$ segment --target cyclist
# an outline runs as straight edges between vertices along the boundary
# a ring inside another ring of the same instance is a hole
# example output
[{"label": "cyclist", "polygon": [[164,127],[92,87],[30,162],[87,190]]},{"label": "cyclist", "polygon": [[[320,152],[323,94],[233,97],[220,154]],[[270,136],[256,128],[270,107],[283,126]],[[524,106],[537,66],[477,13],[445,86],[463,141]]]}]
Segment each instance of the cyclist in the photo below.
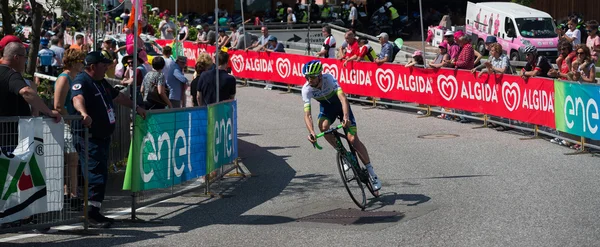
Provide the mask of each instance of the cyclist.
[{"label": "cyclist", "polygon": [[[320,110],[318,126],[321,131],[325,131],[329,129],[331,124],[339,117],[343,119],[342,123],[345,129],[349,127],[352,133],[348,133],[348,140],[356,150],[360,159],[368,170],[374,191],[381,189],[381,183],[374,171],[366,148],[356,134],[356,123],[346,96],[340,88],[336,79],[331,74],[322,74],[323,65],[319,60],[313,60],[305,64],[302,71],[307,80],[302,89],[302,96],[304,103],[305,123],[309,132],[308,140],[312,143],[316,142],[311,111],[311,97],[320,102]],[[325,135],[326,140],[335,148],[336,146],[335,138],[329,135]]]}]

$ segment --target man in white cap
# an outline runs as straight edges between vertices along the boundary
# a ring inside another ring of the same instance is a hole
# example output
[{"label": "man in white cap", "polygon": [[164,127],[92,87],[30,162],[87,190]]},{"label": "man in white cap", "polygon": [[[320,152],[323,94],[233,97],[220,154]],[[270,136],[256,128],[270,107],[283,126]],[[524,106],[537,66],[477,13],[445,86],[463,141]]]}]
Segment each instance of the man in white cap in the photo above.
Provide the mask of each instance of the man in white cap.
[{"label": "man in white cap", "polygon": [[393,49],[392,45],[389,41],[389,36],[387,33],[383,32],[376,36],[379,40],[379,42],[381,45],[381,50],[377,57],[374,61],[379,65],[380,65],[387,62],[390,63],[395,59],[393,56]]},{"label": "man in white cap", "polygon": [[448,46],[448,53],[450,56],[451,60],[456,60],[458,57],[460,51],[460,47],[454,40],[454,32],[449,30],[445,32],[444,39],[447,42]]}]

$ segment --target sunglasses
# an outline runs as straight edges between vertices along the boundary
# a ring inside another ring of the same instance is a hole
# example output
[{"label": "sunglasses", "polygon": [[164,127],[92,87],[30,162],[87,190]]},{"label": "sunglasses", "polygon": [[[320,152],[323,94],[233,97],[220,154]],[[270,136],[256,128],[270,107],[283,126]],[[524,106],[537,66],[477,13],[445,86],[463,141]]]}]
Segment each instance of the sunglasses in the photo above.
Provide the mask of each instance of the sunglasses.
[{"label": "sunglasses", "polygon": [[320,75],[306,75],[305,78],[308,79],[313,79],[318,77]]}]

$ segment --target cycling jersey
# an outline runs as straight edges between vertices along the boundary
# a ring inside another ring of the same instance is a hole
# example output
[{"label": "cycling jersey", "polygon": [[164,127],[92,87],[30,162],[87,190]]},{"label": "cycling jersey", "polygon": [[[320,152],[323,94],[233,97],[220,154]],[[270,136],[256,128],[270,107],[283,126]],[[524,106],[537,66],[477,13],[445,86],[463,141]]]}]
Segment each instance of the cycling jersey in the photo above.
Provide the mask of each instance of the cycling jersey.
[{"label": "cycling jersey", "polygon": [[[313,98],[320,103],[320,110],[319,119],[327,119],[331,124],[338,118],[343,117],[343,111],[342,104],[338,96],[343,93],[342,89],[340,88],[336,79],[331,74],[322,74],[322,83],[321,88],[317,88],[311,87],[309,82],[305,83],[302,89],[302,96],[304,103],[304,108],[305,112],[310,112],[311,106],[311,99]],[[349,113],[348,113],[351,126],[357,126],[352,112],[349,105],[348,106]]]},{"label": "cycling jersey", "polygon": [[43,48],[45,49],[41,49],[38,53],[38,57],[40,58],[40,66],[51,66],[53,61],[54,56],[55,58],[55,53],[51,50],[47,48]]}]

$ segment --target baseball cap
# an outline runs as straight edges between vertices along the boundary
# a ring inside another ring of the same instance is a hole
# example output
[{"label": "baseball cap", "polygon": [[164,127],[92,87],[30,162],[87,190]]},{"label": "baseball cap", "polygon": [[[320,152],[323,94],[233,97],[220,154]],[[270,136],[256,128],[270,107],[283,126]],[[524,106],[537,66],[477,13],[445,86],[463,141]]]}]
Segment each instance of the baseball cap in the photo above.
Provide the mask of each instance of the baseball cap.
[{"label": "baseball cap", "polygon": [[178,56],[176,60],[176,62],[186,62],[187,64],[187,57],[183,56]]},{"label": "baseball cap", "polygon": [[17,42],[22,44],[22,42],[17,36],[11,35],[7,35],[1,39],[0,42],[0,51],[2,51],[8,44],[13,42]]},{"label": "baseball cap", "polygon": [[443,41],[443,43],[442,41],[438,47],[441,48],[447,49],[448,44],[446,43],[448,42]]},{"label": "baseball cap", "polygon": [[380,38],[384,37],[389,39],[389,35],[387,33],[383,32],[381,33],[380,34],[376,36],[376,38]]},{"label": "baseball cap", "polygon": [[98,51],[94,51],[87,54],[84,61],[84,65],[87,66],[94,64],[101,63],[112,63],[113,61],[105,57],[102,53]]},{"label": "baseball cap", "polygon": [[494,36],[487,36],[485,42],[487,44],[492,43],[496,43],[497,41],[496,37]]},{"label": "baseball cap", "polygon": [[268,40],[269,41],[277,41],[277,38],[274,36],[270,36]]},{"label": "baseball cap", "polygon": [[445,32],[444,36],[454,36],[454,32],[449,30]]}]

